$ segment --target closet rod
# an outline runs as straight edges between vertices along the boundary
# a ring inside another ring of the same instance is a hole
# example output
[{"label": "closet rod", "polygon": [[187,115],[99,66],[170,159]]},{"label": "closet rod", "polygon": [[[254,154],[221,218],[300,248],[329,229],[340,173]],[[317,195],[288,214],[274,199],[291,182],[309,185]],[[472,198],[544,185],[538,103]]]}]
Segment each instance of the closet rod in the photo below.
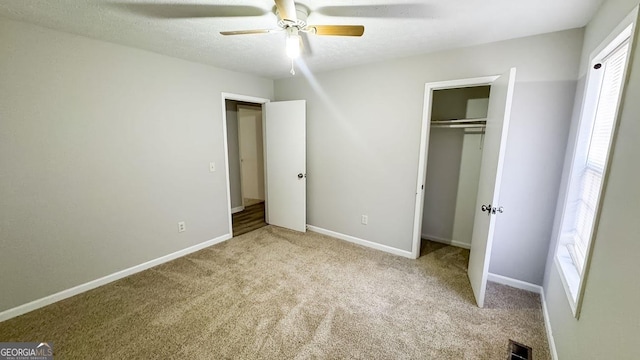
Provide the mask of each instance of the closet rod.
[{"label": "closet rod", "polygon": [[442,128],[485,128],[487,124],[434,124],[434,122],[433,121],[431,127]]},{"label": "closet rod", "polygon": [[434,124],[455,124],[476,123],[485,123],[487,119],[485,118],[470,118],[468,119],[460,119],[440,120],[432,120],[431,123]]}]

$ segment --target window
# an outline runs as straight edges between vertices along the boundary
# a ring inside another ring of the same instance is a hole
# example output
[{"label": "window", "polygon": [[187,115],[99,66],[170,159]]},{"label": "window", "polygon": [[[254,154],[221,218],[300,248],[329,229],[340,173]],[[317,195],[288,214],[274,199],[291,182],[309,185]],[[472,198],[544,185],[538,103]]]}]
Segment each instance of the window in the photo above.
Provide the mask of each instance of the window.
[{"label": "window", "polygon": [[587,269],[590,249],[597,223],[598,213],[605,176],[616,123],[619,105],[625,78],[633,24],[630,24],[592,59],[587,81],[568,186],[562,219],[556,256],[556,261],[574,313],[578,317],[580,294]]}]

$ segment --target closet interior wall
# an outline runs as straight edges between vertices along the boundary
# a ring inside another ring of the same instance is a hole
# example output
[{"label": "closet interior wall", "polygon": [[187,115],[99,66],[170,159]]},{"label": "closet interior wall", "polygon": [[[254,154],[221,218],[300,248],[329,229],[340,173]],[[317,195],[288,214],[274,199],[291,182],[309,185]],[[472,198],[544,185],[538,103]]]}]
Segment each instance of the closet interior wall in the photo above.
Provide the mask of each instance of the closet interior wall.
[{"label": "closet interior wall", "polygon": [[238,135],[238,112],[237,107],[239,102],[232,100],[225,100],[227,140],[227,145],[229,168],[229,174],[230,196],[232,213],[242,210],[243,205],[241,184],[240,163],[240,157]]},{"label": "closet interior wall", "polygon": [[[430,131],[427,164],[424,207],[422,225],[422,238],[441,242],[470,249],[482,152],[482,144],[483,136],[479,129],[447,128],[432,126]],[[438,90],[433,92],[431,121],[477,118],[486,118],[490,86],[478,86],[465,88]]]}]

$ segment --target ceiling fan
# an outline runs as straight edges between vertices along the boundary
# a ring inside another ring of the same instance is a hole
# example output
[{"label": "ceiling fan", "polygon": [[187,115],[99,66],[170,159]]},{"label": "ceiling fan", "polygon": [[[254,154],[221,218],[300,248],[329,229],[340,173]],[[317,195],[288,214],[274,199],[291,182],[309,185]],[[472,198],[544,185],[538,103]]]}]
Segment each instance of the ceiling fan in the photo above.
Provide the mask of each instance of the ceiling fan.
[{"label": "ceiling fan", "polygon": [[278,19],[278,28],[272,29],[264,29],[225,31],[220,32],[221,35],[239,35],[262,34],[276,32],[286,31],[287,36],[286,43],[286,51],[287,55],[292,61],[292,66],[291,73],[295,74],[293,67],[293,60],[300,56],[302,40],[300,36],[301,33],[307,33],[316,35],[347,36],[359,37],[364,34],[364,25],[310,25],[306,22],[308,17],[309,11],[305,6],[295,3],[294,0],[275,0],[276,9],[275,12]]},{"label": "ceiling fan", "polygon": [[[293,60],[299,56],[304,45],[308,45],[306,37],[307,34],[355,37],[363,36],[365,29],[363,25],[323,25],[307,24],[307,19],[310,13],[309,8],[292,0],[273,0],[275,4],[274,12],[278,18],[277,26],[271,29],[258,29],[227,31],[220,32],[222,36],[235,35],[266,34],[277,32],[286,32],[286,53],[292,60],[292,74],[296,74],[293,70]],[[146,17],[162,19],[206,18],[262,16],[269,12],[262,7],[218,4],[175,2],[167,3],[150,0],[146,1],[136,0],[110,0],[111,6]],[[395,2],[391,4],[373,4],[327,5],[312,9],[315,13],[335,17],[384,18],[416,19],[433,18],[436,10],[432,5],[419,2]],[[304,51],[311,51],[308,47]]]}]

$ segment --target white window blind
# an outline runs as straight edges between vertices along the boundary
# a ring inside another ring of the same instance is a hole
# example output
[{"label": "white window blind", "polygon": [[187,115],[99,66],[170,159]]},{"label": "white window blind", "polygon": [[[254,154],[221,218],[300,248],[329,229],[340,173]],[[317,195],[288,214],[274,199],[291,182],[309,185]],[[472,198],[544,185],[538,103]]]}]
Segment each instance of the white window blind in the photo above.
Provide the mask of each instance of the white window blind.
[{"label": "white window blind", "polygon": [[567,244],[570,253],[579,272],[582,273],[592,232],[601,191],[605,167],[612,138],[618,104],[623,85],[629,42],[627,40],[614,50],[605,58],[601,62],[602,67],[597,71],[603,71],[602,80],[593,122],[586,150],[586,156],[580,158],[585,159],[584,164],[576,164],[579,176],[573,186],[577,186],[577,196],[574,216],[570,217],[574,222],[569,228],[573,241]]}]

